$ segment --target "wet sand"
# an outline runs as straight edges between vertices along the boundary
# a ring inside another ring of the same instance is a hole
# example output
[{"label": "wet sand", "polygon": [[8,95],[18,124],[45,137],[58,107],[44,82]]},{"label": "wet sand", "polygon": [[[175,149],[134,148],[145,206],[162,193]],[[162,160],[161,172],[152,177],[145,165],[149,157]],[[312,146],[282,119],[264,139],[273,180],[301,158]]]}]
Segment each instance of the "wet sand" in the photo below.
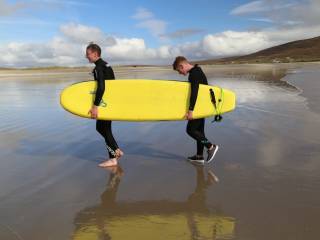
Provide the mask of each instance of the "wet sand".
[{"label": "wet sand", "polygon": [[[206,133],[208,138],[218,144],[220,148],[213,163],[205,167],[195,166],[186,161],[185,157],[195,153],[196,147],[194,141],[185,134],[186,122],[113,122],[114,134],[125,154],[121,162],[121,167],[111,171],[98,168],[97,164],[107,156],[102,138],[95,131],[95,121],[74,116],[62,109],[59,104],[59,94],[68,84],[89,79],[88,71],[65,72],[57,71],[0,71],[0,235],[0,239],[146,239],[274,239],[316,239],[318,235],[318,224],[320,213],[320,175],[320,129],[319,93],[320,83],[317,78],[320,72],[318,64],[237,65],[203,66],[210,83],[236,91],[237,97],[237,110],[224,116],[223,122],[211,124],[211,119],[206,120]],[[152,68],[128,68],[115,68],[116,78],[186,79],[166,67]]]}]

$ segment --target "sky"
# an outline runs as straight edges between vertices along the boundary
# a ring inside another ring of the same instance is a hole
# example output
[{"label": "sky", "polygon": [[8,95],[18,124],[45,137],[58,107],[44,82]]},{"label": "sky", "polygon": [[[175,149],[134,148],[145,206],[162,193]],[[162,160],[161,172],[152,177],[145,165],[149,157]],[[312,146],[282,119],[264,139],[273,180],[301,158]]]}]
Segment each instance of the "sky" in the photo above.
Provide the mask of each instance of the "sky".
[{"label": "sky", "polygon": [[83,66],[88,64],[85,54],[85,48],[89,42],[94,42],[100,45],[102,49],[102,57],[112,65],[127,64],[171,64],[176,56],[182,55],[191,60],[211,59],[252,53],[273,46],[292,41],[320,36],[320,0],[259,0],[255,1],[241,0],[165,0],[157,1],[153,0],[131,1],[116,0],[112,1],[56,0],[38,0],[22,1],[0,0],[0,67],[76,66]]}]

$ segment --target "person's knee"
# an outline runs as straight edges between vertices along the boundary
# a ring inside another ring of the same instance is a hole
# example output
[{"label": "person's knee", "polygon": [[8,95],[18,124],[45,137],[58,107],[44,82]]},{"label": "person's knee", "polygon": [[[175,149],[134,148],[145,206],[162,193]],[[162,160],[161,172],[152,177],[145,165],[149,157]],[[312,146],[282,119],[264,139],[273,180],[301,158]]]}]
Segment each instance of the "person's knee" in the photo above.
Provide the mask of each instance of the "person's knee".
[{"label": "person's knee", "polygon": [[103,135],[103,129],[102,125],[97,123],[96,126],[96,131],[102,135]]},{"label": "person's knee", "polygon": [[194,134],[193,135],[194,131],[190,126],[187,126],[186,131],[189,136],[193,136]]}]

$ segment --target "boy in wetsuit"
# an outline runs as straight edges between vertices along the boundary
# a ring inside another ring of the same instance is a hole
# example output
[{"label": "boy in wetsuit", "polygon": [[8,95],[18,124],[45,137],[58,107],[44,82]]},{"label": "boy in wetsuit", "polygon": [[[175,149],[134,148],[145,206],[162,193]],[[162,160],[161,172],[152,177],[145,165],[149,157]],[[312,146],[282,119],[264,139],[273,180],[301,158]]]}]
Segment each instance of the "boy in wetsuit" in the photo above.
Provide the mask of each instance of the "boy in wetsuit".
[{"label": "boy in wetsuit", "polygon": [[98,107],[102,99],[103,95],[105,91],[105,80],[111,80],[115,79],[114,73],[112,68],[101,58],[101,48],[97,44],[91,43],[86,47],[86,57],[90,63],[94,63],[95,67],[93,71],[94,78],[97,82],[97,86],[95,98],[94,102],[89,112],[92,118],[97,119],[96,124],[96,130],[104,137],[106,145],[109,155],[109,159],[99,164],[100,167],[107,167],[116,166],[118,163],[118,161],[123,154],[123,153],[119,148],[113,136],[111,126],[112,121],[108,120],[98,120]]},{"label": "boy in wetsuit", "polygon": [[205,146],[208,150],[207,151],[208,155],[206,161],[208,163],[212,161],[218,149],[218,145],[212,144],[205,136],[204,130],[205,124],[205,118],[197,119],[193,119],[193,112],[196,102],[198,94],[199,84],[208,85],[207,79],[201,68],[197,65],[191,65],[186,58],[182,56],[177,56],[173,64],[173,69],[179,72],[179,74],[185,75],[189,74],[188,79],[191,85],[191,91],[188,111],[185,116],[188,121],[187,128],[187,134],[197,141],[197,154],[188,158],[191,162],[204,163],[203,151]]}]

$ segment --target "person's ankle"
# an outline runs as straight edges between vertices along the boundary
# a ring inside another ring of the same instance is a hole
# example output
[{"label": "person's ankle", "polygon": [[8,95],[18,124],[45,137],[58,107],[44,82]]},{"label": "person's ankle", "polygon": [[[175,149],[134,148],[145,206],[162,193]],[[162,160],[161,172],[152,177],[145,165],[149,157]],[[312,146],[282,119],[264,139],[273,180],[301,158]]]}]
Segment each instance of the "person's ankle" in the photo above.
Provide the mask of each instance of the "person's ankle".
[{"label": "person's ankle", "polygon": [[119,158],[123,155],[123,153],[120,148],[119,148],[115,150],[116,157]]}]

